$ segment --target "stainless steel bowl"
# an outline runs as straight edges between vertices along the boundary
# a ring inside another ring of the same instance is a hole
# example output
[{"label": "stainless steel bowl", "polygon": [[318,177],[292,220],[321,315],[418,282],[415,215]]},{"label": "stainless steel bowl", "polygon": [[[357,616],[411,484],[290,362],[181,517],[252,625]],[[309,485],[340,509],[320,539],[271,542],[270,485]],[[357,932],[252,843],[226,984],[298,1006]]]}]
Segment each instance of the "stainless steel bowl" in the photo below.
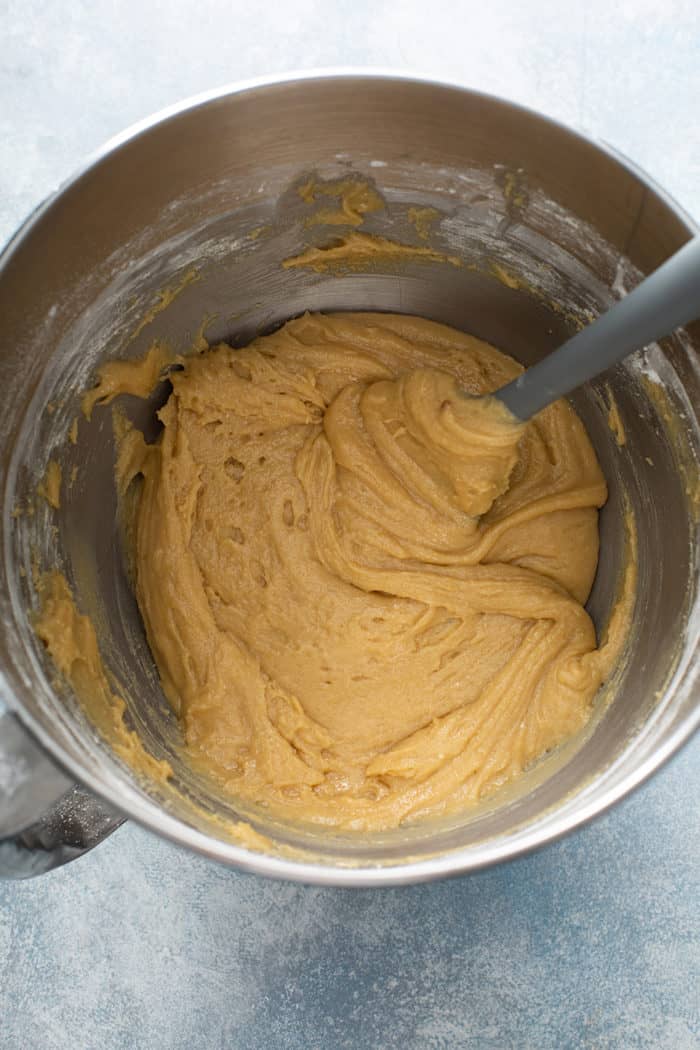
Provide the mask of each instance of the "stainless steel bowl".
[{"label": "stainless steel bowl", "polygon": [[[74,449],[63,437],[99,361],[141,354],[155,336],[185,346],[208,314],[207,337],[241,342],[303,310],[376,309],[420,314],[472,332],[530,364],[687,241],[692,223],[648,178],[609,150],[532,112],[464,89],[388,75],[338,74],[248,84],[196,98],[139,125],[112,142],[30,218],[6,249],[0,263],[2,562],[0,581],[2,694],[13,713],[2,721],[0,833],[5,835],[0,862],[21,872],[49,867],[97,841],[126,814],[174,841],[241,868],[312,882],[361,885],[409,882],[476,869],[534,848],[588,820],[639,784],[688,738],[698,722],[697,480],[700,330],[691,328],[639,354],[575,397],[612,488],[601,522],[603,553],[589,609],[601,630],[614,600],[626,551],[626,514],[637,522],[639,569],[635,623],[626,655],[586,734],[527,774],[518,789],[459,819],[372,836],[310,831],[238,810],[201,779],[179,755],[177,727],[160,689],[124,569],[115,520],[111,418],[99,409]],[[31,628],[32,563],[62,565],[98,629],[103,658],[148,749],[171,760],[177,774],[171,791],[140,779],[116,757],[53,671]],[[370,231],[420,245],[407,212],[412,205],[438,209],[430,244],[467,262],[461,269],[425,260],[338,275],[280,268],[280,261],[329,231],[304,225],[305,212],[294,181],[313,171],[323,179],[355,172],[374,181],[388,204],[365,223]],[[51,455],[79,474],[56,514],[39,501],[33,516],[12,514],[31,497]],[[243,816],[273,841],[268,851],[252,852],[231,841],[225,822]],[[619,448],[606,422],[611,391],[624,423],[628,443]],[[192,267],[200,274],[165,310],[158,293],[180,282]],[[41,810],[70,787],[66,774],[80,783],[37,825]],[[147,426],[149,413],[134,403],[127,408]]]}]

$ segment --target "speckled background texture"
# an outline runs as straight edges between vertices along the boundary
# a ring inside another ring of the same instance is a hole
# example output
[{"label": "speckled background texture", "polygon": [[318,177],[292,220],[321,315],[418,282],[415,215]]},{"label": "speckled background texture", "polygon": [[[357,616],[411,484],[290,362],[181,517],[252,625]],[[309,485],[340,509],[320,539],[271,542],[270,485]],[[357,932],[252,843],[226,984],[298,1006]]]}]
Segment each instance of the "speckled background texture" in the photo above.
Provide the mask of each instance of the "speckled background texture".
[{"label": "speckled background texture", "polygon": [[[700,1047],[700,742],[698,738],[646,786],[596,823],[531,857],[470,877],[410,889],[350,891],[275,883],[223,869],[126,825],[93,853],[63,869],[28,883],[0,883],[0,1048],[55,1050],[194,1050],[210,1048],[330,1050],[334,1048],[600,1050],[693,1050]],[[526,103],[610,142],[653,174],[691,214],[700,217],[700,6],[697,0],[589,0],[585,3],[426,0],[270,0],[259,5],[232,0],[111,0],[0,0],[0,240],[6,239],[26,213],[104,139],[161,106],[227,81],[304,67],[344,64],[394,66],[461,82]]]}]

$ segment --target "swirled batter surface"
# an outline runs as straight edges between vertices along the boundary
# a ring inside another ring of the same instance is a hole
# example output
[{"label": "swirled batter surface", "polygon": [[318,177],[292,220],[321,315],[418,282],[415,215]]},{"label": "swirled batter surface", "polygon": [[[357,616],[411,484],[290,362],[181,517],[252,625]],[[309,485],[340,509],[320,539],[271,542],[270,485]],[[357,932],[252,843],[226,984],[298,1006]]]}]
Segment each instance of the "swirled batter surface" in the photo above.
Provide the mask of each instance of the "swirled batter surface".
[{"label": "swirled batter surface", "polygon": [[137,597],[166,694],[179,716],[188,747],[232,794],[298,819],[349,828],[380,829],[468,805],[510,779],[585,725],[594,695],[618,656],[626,625],[625,611],[615,612],[601,648],[584,607],[596,569],[598,549],[597,509],[606,501],[606,484],[584,428],[569,405],[557,402],[525,427],[515,423],[495,400],[469,401],[459,391],[481,394],[494,390],[521,370],[513,360],[477,339],[419,318],[379,314],[304,316],[239,351],[223,345],[186,360],[184,370],[171,374],[173,392],[160,414],[164,429],[157,444],[148,446],[133,430],[122,442],[119,469],[122,476],[143,475],[135,522]]}]

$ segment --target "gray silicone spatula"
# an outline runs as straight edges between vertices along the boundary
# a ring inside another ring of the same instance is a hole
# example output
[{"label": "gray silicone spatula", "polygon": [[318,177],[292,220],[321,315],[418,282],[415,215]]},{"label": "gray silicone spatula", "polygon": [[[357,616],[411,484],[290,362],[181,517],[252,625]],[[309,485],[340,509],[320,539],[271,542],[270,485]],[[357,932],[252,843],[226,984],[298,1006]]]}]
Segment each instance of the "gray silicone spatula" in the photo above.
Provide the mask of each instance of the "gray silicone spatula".
[{"label": "gray silicone spatula", "polygon": [[527,420],[549,404],[606,370],[632,352],[669,333],[678,327],[700,317],[700,237],[695,237],[614,306],[552,353],[494,394],[521,421]]}]

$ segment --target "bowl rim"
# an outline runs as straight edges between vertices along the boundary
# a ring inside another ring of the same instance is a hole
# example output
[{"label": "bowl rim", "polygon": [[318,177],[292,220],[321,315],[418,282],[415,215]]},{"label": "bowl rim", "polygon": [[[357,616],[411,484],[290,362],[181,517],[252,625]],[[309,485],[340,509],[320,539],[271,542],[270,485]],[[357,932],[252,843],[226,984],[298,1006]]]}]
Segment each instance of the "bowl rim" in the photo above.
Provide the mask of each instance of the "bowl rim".
[{"label": "bowl rim", "polygon": [[[116,799],[110,794],[108,785],[71,755],[66,755],[41,723],[14,695],[1,698],[62,769],[107,802],[151,831],[207,857],[251,873],[312,884],[364,887],[409,884],[477,871],[522,856],[560,838],[603,813],[645,781],[686,743],[700,725],[700,704],[692,705],[676,726],[644,760],[615,780],[615,770],[629,755],[629,744],[605,772],[611,783],[594,798],[582,798],[597,783],[596,779],[518,830],[499,835],[482,844],[460,848],[422,859],[383,865],[360,864],[346,867],[259,852],[204,834],[171,815],[132,786],[113,779],[120,798]],[[298,83],[331,80],[404,83],[446,90],[509,108],[573,138],[607,156],[651,191],[685,226],[689,238],[700,231],[692,217],[663,187],[618,149],[537,110],[507,98],[475,89],[467,84],[391,68],[342,66],[303,69],[231,82],[185,98],[129,125],[86,156],[82,163],[32,210],[0,250],[0,276],[29,233],[62,194],[127,144],[173,118],[226,98]],[[685,652],[691,651],[664,691],[691,690],[700,676],[700,628],[696,626]],[[637,743],[656,721],[653,715],[635,739]],[[580,802],[572,812],[571,805],[580,798]]]}]

